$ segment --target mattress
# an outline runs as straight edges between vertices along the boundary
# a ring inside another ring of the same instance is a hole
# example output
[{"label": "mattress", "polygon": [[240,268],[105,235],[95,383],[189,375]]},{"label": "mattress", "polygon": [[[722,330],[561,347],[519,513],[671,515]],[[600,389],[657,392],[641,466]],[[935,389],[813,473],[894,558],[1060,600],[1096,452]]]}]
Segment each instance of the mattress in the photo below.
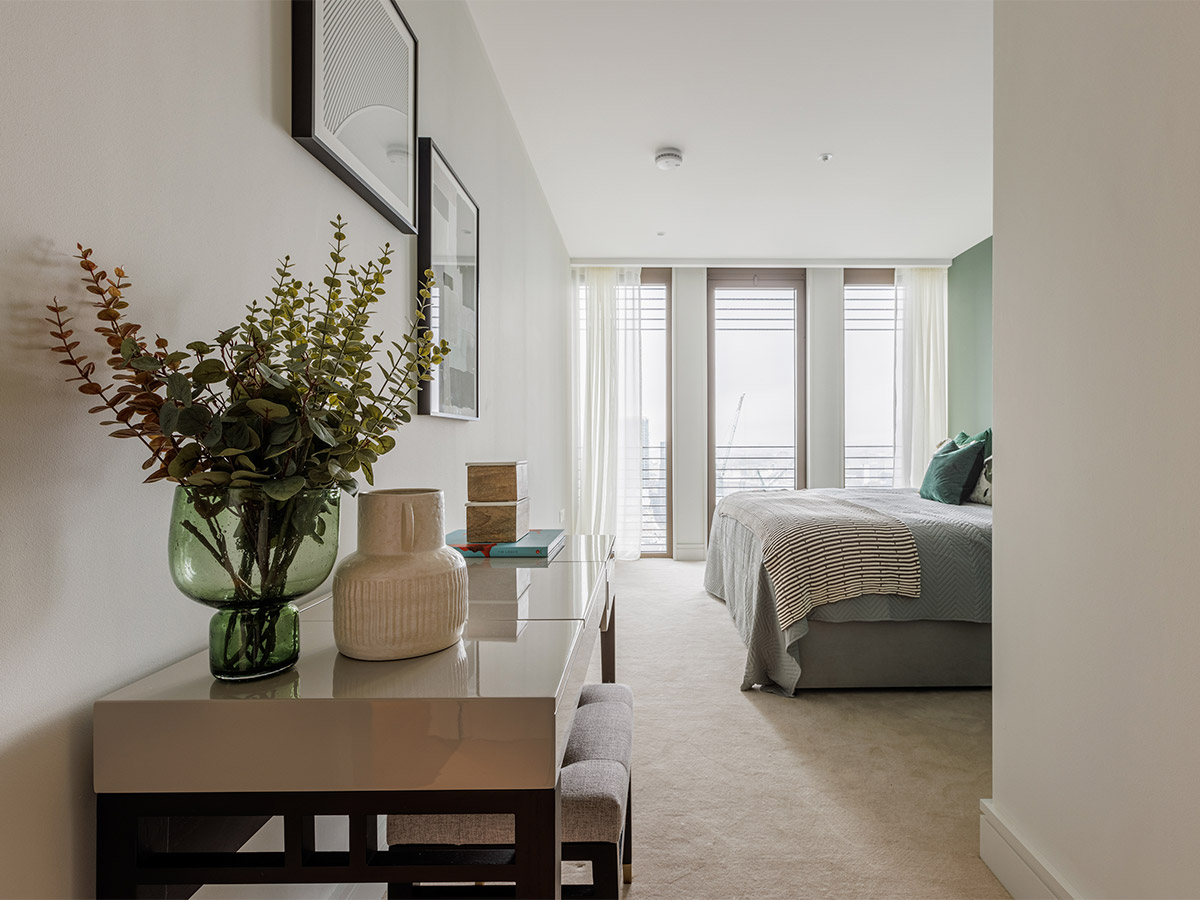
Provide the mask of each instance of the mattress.
[{"label": "mattress", "polygon": [[809,631],[809,620],[828,622],[871,622],[937,620],[983,623],[991,622],[991,567],[992,507],[980,504],[949,505],[923,499],[912,489],[859,488],[855,489],[816,489],[895,517],[910,527],[920,556],[921,594],[916,599],[889,595],[868,595],[815,607],[808,617],[781,631],[779,627],[771,581],[762,565],[762,546],[748,528],[717,510],[710,534],[704,588],[723,600],[748,650],[742,690],[756,686],[791,696],[801,676],[798,644]]}]

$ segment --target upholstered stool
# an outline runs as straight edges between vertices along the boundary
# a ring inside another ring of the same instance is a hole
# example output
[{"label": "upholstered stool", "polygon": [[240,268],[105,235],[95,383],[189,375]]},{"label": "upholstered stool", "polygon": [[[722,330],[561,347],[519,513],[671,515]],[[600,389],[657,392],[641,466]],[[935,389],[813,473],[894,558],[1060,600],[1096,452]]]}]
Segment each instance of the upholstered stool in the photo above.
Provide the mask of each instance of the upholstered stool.
[{"label": "upholstered stool", "polygon": [[[560,771],[562,859],[592,862],[593,896],[600,898],[618,898],[621,863],[626,884],[632,880],[631,849],[631,782],[633,719],[633,695],[628,686],[617,684],[584,685]],[[411,851],[468,850],[492,851],[512,847],[515,840],[512,815],[498,814],[451,815],[394,815],[387,816],[387,838],[390,849]],[[389,885],[389,896],[418,896],[409,885]],[[470,858],[459,852],[457,859]]]}]

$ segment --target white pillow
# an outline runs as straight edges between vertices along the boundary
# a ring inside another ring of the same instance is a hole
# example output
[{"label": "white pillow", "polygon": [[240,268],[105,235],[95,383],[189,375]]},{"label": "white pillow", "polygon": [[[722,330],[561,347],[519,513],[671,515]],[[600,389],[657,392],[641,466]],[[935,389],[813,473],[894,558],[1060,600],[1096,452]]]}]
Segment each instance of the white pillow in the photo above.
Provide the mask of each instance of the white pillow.
[{"label": "white pillow", "polygon": [[970,502],[992,505],[992,463],[993,457],[989,456],[985,461],[983,469],[969,498]]}]

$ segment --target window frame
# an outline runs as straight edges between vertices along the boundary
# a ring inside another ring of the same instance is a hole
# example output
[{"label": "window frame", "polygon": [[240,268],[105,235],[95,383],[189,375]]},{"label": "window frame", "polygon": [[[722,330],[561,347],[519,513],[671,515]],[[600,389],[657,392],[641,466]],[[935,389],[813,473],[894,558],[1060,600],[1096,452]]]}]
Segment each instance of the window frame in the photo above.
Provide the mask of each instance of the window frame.
[{"label": "window frame", "polygon": [[801,489],[807,485],[807,364],[806,349],[807,317],[806,268],[708,268],[707,273],[707,344],[708,522],[712,522],[716,506],[716,455],[715,410],[716,366],[715,362],[716,340],[715,294],[718,289],[776,288],[793,289],[796,295],[794,311],[794,351],[795,443],[794,488]]}]

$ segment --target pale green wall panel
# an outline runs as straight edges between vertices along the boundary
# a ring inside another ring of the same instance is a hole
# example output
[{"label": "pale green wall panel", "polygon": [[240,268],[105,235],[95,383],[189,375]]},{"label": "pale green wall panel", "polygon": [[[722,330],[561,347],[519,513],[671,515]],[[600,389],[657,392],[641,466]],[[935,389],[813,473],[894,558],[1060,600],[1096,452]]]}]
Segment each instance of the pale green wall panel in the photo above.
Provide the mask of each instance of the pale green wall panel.
[{"label": "pale green wall panel", "polygon": [[992,238],[989,237],[954,258],[948,273],[948,405],[950,434],[965,431],[972,434],[992,425]]}]

